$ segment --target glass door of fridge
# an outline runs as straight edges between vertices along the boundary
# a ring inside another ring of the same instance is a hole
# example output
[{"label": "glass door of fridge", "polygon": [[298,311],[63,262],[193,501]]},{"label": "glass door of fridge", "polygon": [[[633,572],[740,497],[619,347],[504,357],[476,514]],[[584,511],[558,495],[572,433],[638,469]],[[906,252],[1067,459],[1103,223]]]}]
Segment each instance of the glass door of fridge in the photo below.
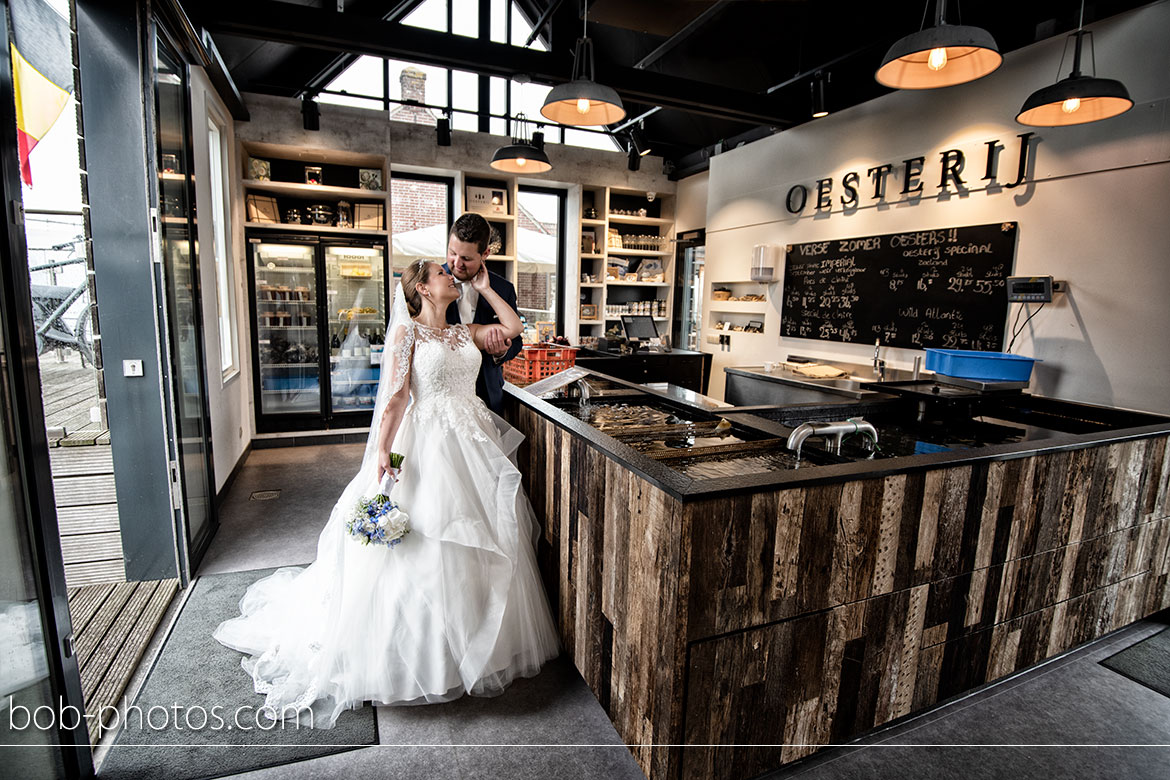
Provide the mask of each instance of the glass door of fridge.
[{"label": "glass door of fridge", "polygon": [[371,412],[375,404],[387,315],[386,308],[385,249],[381,246],[325,245],[324,256],[329,326],[331,409],[334,414],[352,412]]},{"label": "glass door of fridge", "polygon": [[311,414],[321,413],[321,383],[317,309],[316,244],[270,243],[261,242],[253,245],[253,269],[255,284],[256,349],[261,413],[267,415]]}]

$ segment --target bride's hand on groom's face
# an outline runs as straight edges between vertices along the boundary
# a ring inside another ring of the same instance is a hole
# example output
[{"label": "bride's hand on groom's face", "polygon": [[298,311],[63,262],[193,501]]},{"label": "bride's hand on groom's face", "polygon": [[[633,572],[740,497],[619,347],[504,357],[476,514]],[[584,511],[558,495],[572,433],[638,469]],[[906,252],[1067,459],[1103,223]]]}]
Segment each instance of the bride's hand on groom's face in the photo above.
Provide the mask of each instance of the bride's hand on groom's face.
[{"label": "bride's hand on groom's face", "polygon": [[481,264],[480,269],[472,279],[471,282],[473,288],[481,293],[490,288],[490,283],[486,264]]}]

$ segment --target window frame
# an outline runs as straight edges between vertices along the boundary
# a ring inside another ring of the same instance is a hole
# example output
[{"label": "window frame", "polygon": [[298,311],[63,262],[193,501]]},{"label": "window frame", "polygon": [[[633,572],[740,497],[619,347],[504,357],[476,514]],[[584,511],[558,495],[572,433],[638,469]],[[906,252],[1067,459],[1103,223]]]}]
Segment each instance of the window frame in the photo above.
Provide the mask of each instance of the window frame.
[{"label": "window frame", "polygon": [[520,238],[519,229],[519,199],[526,192],[537,194],[553,195],[558,197],[557,217],[558,223],[556,247],[557,251],[556,271],[558,288],[554,297],[555,305],[555,318],[557,332],[564,333],[565,323],[565,295],[567,291],[566,272],[567,254],[566,250],[567,210],[567,201],[568,191],[561,188],[518,183],[517,192],[516,249],[516,273],[518,282],[520,252],[519,247]]},{"label": "window frame", "polygon": [[[211,250],[215,261],[213,269],[216,282],[217,325],[220,329],[220,378],[222,387],[241,373],[238,316],[235,291],[236,279],[232,235],[232,220],[230,210],[231,194],[228,188],[231,177],[230,146],[228,140],[228,131],[231,125],[227,116],[208,101],[205,108],[208,131],[208,165],[210,177],[208,184],[213,206],[212,223],[213,240]],[[219,256],[217,226],[222,226],[223,258]],[[229,348],[230,361],[225,360],[224,350],[225,342]],[[212,149],[214,138],[218,138],[218,152]],[[226,320],[223,308],[227,304]]]}]

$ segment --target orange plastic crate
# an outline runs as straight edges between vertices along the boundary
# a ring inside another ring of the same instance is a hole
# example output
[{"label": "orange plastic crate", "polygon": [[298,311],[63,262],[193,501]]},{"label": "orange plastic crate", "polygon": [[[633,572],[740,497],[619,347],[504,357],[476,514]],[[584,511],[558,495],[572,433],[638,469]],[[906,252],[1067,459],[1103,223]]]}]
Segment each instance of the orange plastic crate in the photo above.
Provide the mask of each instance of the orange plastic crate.
[{"label": "orange plastic crate", "polygon": [[503,364],[504,377],[509,382],[518,386],[524,386],[562,371],[575,365],[576,348],[558,347],[553,348],[541,346],[532,347],[526,346],[517,357]]}]

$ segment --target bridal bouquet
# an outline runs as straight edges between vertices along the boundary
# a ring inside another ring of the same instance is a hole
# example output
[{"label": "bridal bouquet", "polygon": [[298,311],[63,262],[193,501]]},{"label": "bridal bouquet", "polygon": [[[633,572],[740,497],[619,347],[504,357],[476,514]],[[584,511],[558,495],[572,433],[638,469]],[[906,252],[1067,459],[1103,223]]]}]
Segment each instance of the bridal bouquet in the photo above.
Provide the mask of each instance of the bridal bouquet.
[{"label": "bridal bouquet", "polygon": [[[364,544],[381,544],[392,548],[400,543],[409,530],[409,515],[388,497],[389,488],[384,488],[371,498],[359,498],[347,527],[349,533]],[[393,468],[400,468],[404,456],[396,453],[390,453],[390,463]]]}]

